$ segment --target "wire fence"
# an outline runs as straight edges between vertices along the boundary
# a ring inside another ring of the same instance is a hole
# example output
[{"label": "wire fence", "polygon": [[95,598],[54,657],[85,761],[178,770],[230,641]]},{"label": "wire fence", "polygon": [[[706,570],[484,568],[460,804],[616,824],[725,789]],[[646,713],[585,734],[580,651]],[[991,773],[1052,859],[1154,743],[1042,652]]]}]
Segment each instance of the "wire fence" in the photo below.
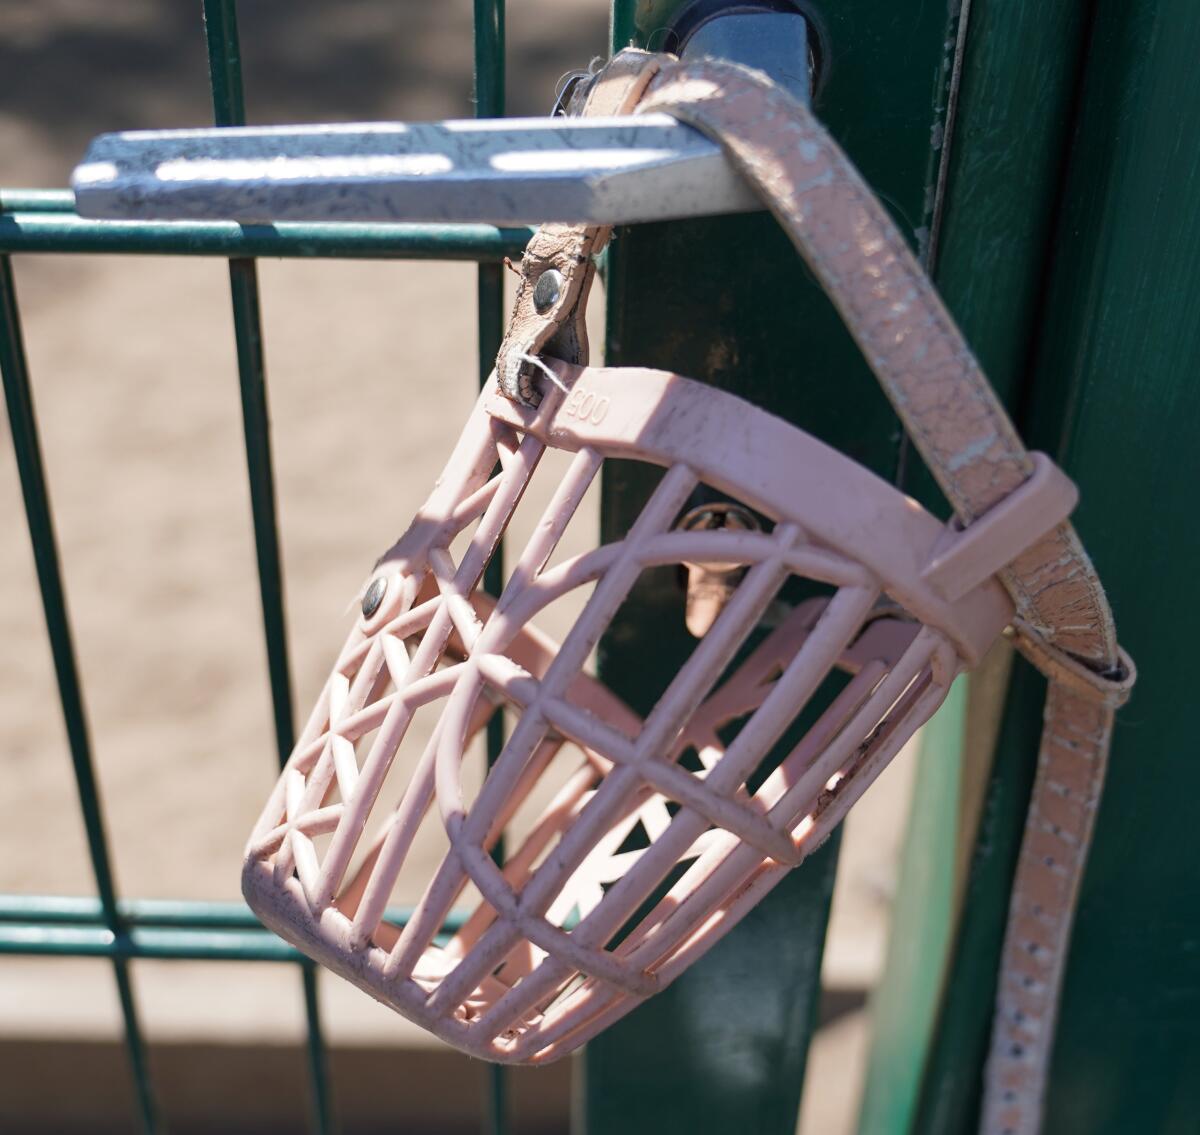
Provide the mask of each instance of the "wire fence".
[{"label": "wire fence", "polygon": [[[11,264],[12,254],[45,253],[156,254],[228,258],[239,384],[275,738],[281,764],[294,744],[294,713],[268,414],[265,358],[255,257],[476,260],[479,380],[488,377],[503,333],[503,257],[519,255],[530,235],[527,229],[471,225],[157,223],[94,221],[77,216],[69,190],[0,190],[0,365],[13,443],[68,743],[96,886],[95,897],[0,895],[0,954],[110,958],[142,1130],[151,1135],[164,1129],[129,971],[132,958],[284,962],[298,966],[305,1012],[311,1130],[324,1135],[335,1130],[333,1093],[312,963],[261,926],[244,904],[123,899],[117,893],[104,814],[97,787],[84,695],[74,645]],[[246,121],[235,0],[204,0],[203,13],[215,124],[234,127]],[[505,28],[503,0],[474,0],[474,71],[477,116],[494,117],[505,114]],[[490,1135],[508,1131],[505,1070],[491,1070],[483,1128]],[[489,731],[489,755],[494,757],[503,738],[498,720]],[[502,566],[496,556],[486,582],[494,585]],[[393,911],[388,918],[403,923],[405,911]]]}]

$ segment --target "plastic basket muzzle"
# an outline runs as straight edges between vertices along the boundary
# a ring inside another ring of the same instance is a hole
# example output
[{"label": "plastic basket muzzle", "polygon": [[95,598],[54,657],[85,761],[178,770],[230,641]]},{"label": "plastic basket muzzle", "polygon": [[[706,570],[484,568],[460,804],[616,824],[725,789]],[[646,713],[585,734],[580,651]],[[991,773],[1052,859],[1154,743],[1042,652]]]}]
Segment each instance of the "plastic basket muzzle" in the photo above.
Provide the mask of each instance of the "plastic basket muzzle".
[{"label": "plastic basket muzzle", "polygon": [[[670,982],[733,927],[790,869],[818,846],[911,735],[937,709],[959,669],[976,662],[1013,615],[1010,599],[991,577],[952,602],[926,576],[948,529],[899,491],[812,437],[729,394],[662,372],[557,366],[568,393],[549,387],[536,410],[513,404],[488,385],[428,503],[368,580],[364,609],[249,842],[243,880],[246,898],[265,923],[313,957],[462,1050],[502,1062],[542,1062],[564,1055]],[[746,565],[732,598],[642,719],[584,668],[643,571],[684,563]],[[606,458],[652,462],[666,473],[624,538],[547,567],[564,531]],[[575,453],[546,510],[494,603],[476,588],[548,447]],[[767,520],[762,531],[677,531],[676,522],[700,483],[737,500]],[[406,922],[387,918],[419,826],[441,822],[446,850]],[[512,732],[472,801],[463,792],[463,767],[475,737],[503,706]],[[554,601],[588,585],[594,590],[560,646],[535,629],[535,619]],[[430,706],[438,719],[406,785],[394,765],[417,709]],[[764,638],[763,618],[809,589]],[[492,857],[504,837],[503,867]]]}]

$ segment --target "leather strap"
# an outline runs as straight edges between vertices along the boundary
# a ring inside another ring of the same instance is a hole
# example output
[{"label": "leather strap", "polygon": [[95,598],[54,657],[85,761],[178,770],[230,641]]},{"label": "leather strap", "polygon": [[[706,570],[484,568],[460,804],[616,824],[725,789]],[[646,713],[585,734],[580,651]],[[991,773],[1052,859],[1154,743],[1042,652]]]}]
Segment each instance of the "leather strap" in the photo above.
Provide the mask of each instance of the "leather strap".
[{"label": "leather strap", "polygon": [[[595,274],[595,258],[611,236],[611,228],[545,224],[536,231],[523,256],[513,312],[497,358],[496,370],[501,390],[511,399],[530,405],[538,400],[535,382],[536,372],[523,356],[535,356],[544,351],[569,363],[586,364],[589,351],[585,318],[586,303]],[[620,53],[592,80],[580,112],[584,116],[609,116],[632,112],[665,57],[630,49]],[[555,302],[540,312],[534,298],[538,280],[550,269],[561,273],[562,279]]]},{"label": "leather strap", "polygon": [[[1030,457],[956,326],[889,216],[841,150],[806,108],[755,71],[720,61],[648,63],[643,53],[622,52],[610,65],[623,80],[622,106],[667,112],[714,138],[772,211],[837,308],[962,524],[967,526],[1005,498],[1034,472]],[[1075,903],[1104,777],[1114,711],[1133,683],[1133,665],[1117,646],[1112,616],[1098,577],[1070,523],[1062,523],[1022,553],[1000,574],[1018,609],[1014,627],[1018,646],[1050,679],[1037,772],[1012,894],[985,1085],[982,1127],[984,1135],[1031,1135],[1038,1131],[1060,988]],[[544,263],[565,264],[572,274],[571,294],[554,313],[578,322],[592,267],[582,259],[607,239],[608,230],[547,227],[549,234],[527,260],[522,294],[527,296]],[[502,386],[510,396],[528,396],[515,379],[513,342],[540,351],[563,323],[533,318],[520,302],[498,363]],[[577,331],[564,345],[579,357],[587,342]],[[648,90],[643,80],[658,66]]]}]

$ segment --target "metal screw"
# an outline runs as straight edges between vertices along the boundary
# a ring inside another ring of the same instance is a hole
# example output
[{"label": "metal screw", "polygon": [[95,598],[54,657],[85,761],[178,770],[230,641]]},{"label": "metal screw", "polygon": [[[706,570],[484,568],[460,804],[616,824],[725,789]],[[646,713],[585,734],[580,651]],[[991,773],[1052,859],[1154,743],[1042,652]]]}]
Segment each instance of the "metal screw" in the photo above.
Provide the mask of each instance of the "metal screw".
[{"label": "metal screw", "polygon": [[387,581],[385,577],[379,576],[374,579],[366,590],[362,600],[361,608],[364,619],[370,619],[379,610],[387,589]]},{"label": "metal screw", "polygon": [[534,307],[539,314],[544,314],[558,302],[561,296],[564,280],[562,274],[555,269],[551,268],[544,271],[539,277],[535,285],[533,296]]}]

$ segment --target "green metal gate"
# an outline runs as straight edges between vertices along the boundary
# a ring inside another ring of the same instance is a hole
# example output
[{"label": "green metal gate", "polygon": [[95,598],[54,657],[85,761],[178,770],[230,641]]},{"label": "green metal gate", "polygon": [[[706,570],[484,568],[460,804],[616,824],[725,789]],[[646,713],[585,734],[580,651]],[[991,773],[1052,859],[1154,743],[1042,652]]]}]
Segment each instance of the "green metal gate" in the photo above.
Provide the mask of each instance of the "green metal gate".
[{"label": "green metal gate", "polygon": [[[1048,1132],[1194,1132],[1200,1099],[1200,914],[1190,800],[1199,786],[1185,677],[1197,617],[1184,603],[1200,553],[1194,510],[1200,398],[1188,381],[1200,360],[1200,97],[1194,87],[1200,11],[1190,0],[1069,0],[1057,5],[971,0],[938,4],[833,0],[809,5],[822,31],[826,80],[815,105],[919,249],[991,376],[1033,444],[1052,452],[1083,488],[1080,528],[1112,589],[1124,639],[1143,675],[1118,737],[1072,953],[1049,1104]],[[96,882],[96,897],[0,896],[0,952],[111,958],[144,1131],[162,1130],[127,966],[132,958],[264,960],[297,965],[306,1014],[313,1131],[333,1130],[333,1106],[312,967],[235,904],[121,900],[113,879],[45,478],[9,256],[45,252],[147,253],[228,257],[251,499],[278,758],[291,751],[293,719],[255,257],[441,258],[478,261],[479,375],[486,376],[502,335],[502,258],[519,255],[529,232],[473,226],[155,224],[83,221],[66,191],[0,192],[0,366],[67,734]],[[755,216],[639,226],[618,232],[607,258],[610,362],[667,366],[737,391],[810,430],[933,505],[937,497],[847,335],[769,217]],[[919,796],[886,979],[876,999],[876,1039],[860,1127],[863,1133],[972,1131],[1007,895],[1032,768],[1042,683],[1024,667],[1016,669],[977,832],[963,790]],[[581,1079],[579,1119],[589,1133],[792,1132],[813,1022],[837,846],[831,841],[684,979],[589,1046]],[[601,654],[607,680],[637,708],[647,660],[684,651],[679,591],[649,583]],[[234,0],[203,2],[215,122],[234,126],[245,119]],[[475,107],[481,117],[504,114],[504,2],[475,0]],[[971,749],[962,732],[988,691],[963,692],[923,756],[922,785],[937,781]],[[615,0],[612,43],[656,47],[680,0]],[[604,482],[603,527],[617,531],[640,507],[650,486],[618,470]],[[935,880],[910,867],[974,841],[974,852]],[[489,1131],[506,1131],[505,1074],[493,1072],[487,1117]]]},{"label": "green metal gate", "polygon": [[[330,1083],[312,963],[267,931],[242,904],[121,900],[117,895],[91,747],[39,441],[10,257],[14,253],[53,252],[228,256],[242,412],[277,753],[281,764],[293,748],[294,717],[268,416],[264,352],[255,257],[353,257],[478,260],[478,320],[480,376],[486,378],[500,343],[503,316],[502,260],[521,254],[530,232],[485,226],[281,225],[256,230],[233,224],[164,224],[92,222],[77,217],[70,191],[0,191],[0,367],[63,713],[97,889],[96,898],[0,896],[0,953],[108,957],[112,962],[141,1122],[146,1133],[163,1130],[128,970],[130,958],[288,961],[299,968],[306,1019],[312,1130],[324,1133],[334,1129]],[[245,118],[235,0],[205,0],[196,35],[205,34],[216,125],[243,125]],[[476,111],[482,118],[504,114],[504,6],[501,0],[475,0]],[[504,1075],[494,1074],[487,1124],[496,1133],[504,1131]]]}]

